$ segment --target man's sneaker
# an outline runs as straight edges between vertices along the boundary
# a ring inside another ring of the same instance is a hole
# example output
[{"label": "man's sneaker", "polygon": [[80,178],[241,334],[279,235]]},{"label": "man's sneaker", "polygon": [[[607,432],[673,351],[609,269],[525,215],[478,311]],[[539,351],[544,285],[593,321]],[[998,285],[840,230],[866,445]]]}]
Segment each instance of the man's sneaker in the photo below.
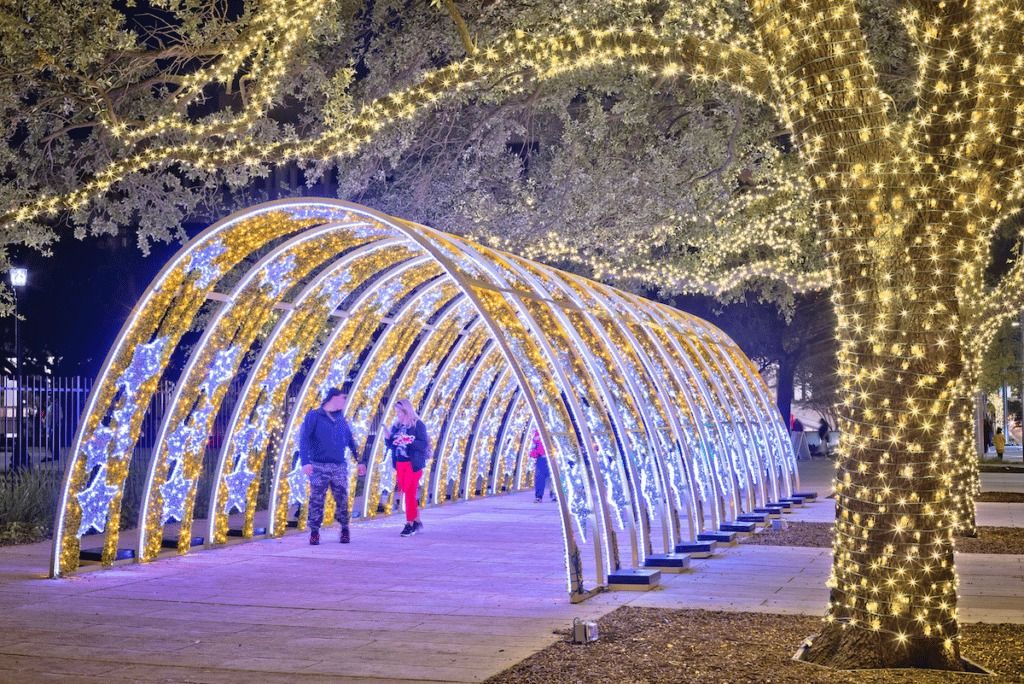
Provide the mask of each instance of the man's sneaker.
[{"label": "man's sneaker", "polygon": [[550,501],[553,502],[557,502],[557,498],[556,498],[555,494],[552,493],[550,496]]},{"label": "man's sneaker", "polygon": [[536,499],[535,497],[534,503],[541,503],[542,501],[543,500],[539,497],[537,497]]},{"label": "man's sneaker", "polygon": [[350,543],[350,533],[348,527],[342,527],[340,532],[339,543],[346,544]]},{"label": "man's sneaker", "polygon": [[424,527],[423,522],[416,520],[418,521],[413,521],[413,528],[412,533],[414,534],[423,531]]},{"label": "man's sneaker", "polygon": [[404,527],[401,533],[401,537],[408,537],[415,533],[415,528],[413,523],[407,522]]},{"label": "man's sneaker", "polygon": [[309,544],[312,545],[320,545],[320,534],[318,530],[310,531]]}]

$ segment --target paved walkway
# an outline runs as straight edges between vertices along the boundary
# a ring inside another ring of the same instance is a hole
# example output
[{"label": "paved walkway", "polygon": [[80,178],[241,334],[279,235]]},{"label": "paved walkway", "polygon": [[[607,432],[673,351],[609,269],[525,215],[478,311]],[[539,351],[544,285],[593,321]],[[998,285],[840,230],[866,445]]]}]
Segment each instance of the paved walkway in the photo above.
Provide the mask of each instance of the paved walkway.
[{"label": "paved walkway", "polygon": [[[555,508],[524,493],[425,510],[426,534],[401,540],[396,519],[368,521],[354,526],[354,544],[341,546],[328,534],[320,547],[309,547],[303,535],[240,544],[143,565],[128,565],[60,580],[43,578],[49,547],[44,544],[0,549],[0,682],[79,681],[299,682],[340,681],[481,681],[549,644],[576,617],[595,618],[622,604],[792,613],[821,614],[827,599],[828,550],[740,545],[694,564],[691,572],[666,576],[657,591],[605,593],[574,607],[566,599],[560,530]],[[1024,622],[1024,556],[959,555],[963,620]],[[827,493],[828,463],[803,464],[805,488]],[[824,499],[795,513],[793,518],[829,519],[833,502]]]}]

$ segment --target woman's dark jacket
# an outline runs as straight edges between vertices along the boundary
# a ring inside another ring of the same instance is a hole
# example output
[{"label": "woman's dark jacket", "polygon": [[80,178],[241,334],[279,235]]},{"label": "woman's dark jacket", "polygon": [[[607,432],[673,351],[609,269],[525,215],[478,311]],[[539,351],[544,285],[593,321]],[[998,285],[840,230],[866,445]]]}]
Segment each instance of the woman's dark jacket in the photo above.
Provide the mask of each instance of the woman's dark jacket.
[{"label": "woman's dark jacket", "polygon": [[[424,468],[428,457],[429,447],[429,439],[425,424],[419,419],[416,423],[411,429],[398,423],[392,425],[390,438],[386,441],[387,447],[391,453],[392,463],[395,468],[399,461],[410,461],[413,471],[418,472]],[[403,433],[414,436],[414,441],[404,447],[395,447],[392,442],[396,436]]]}]

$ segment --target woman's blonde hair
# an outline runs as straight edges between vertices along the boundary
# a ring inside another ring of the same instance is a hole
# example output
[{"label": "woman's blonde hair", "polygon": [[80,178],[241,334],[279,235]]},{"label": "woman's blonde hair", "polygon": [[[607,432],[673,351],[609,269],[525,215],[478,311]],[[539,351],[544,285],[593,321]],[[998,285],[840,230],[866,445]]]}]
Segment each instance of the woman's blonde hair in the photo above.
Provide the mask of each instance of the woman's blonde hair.
[{"label": "woman's blonde hair", "polygon": [[400,412],[411,418],[409,425],[414,425],[420,419],[411,402],[408,398],[400,398],[395,404],[395,409]]}]

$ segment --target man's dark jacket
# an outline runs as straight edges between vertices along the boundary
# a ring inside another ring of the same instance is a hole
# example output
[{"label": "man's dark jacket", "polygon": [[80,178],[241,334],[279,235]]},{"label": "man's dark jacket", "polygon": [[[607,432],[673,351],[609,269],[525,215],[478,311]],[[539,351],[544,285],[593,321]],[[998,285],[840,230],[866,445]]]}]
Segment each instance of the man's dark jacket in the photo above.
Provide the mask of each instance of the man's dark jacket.
[{"label": "man's dark jacket", "polygon": [[322,408],[318,408],[307,413],[300,430],[299,441],[299,453],[300,461],[303,466],[313,463],[338,464],[346,464],[344,452],[346,448],[351,449],[354,458],[358,460],[358,450],[349,425],[342,412],[338,412],[333,416]]}]

